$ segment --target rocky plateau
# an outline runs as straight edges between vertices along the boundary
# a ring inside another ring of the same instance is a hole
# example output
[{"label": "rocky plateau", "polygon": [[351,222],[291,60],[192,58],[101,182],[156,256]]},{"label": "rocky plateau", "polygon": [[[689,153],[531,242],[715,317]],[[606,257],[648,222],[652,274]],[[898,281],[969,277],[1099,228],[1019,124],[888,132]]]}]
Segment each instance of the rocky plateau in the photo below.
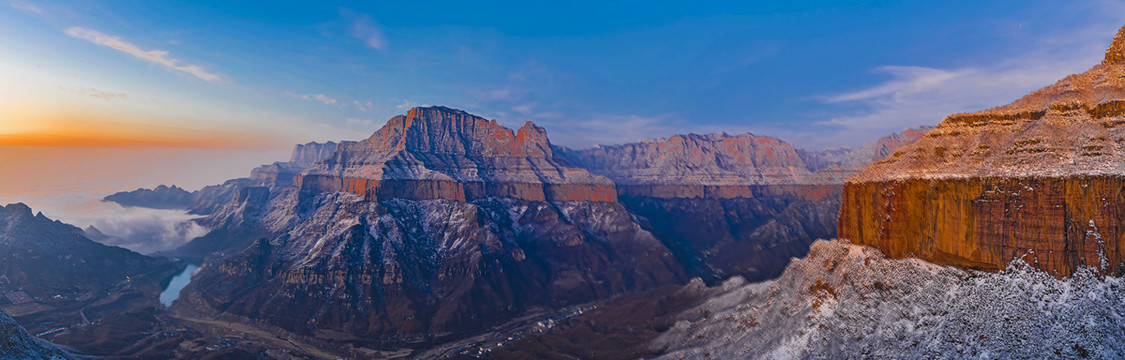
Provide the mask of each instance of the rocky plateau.
[{"label": "rocky plateau", "polygon": [[974,113],[951,115],[917,142],[902,147],[849,180],[845,188],[838,236],[876,247],[893,257],[914,256],[941,264],[999,271],[1013,258],[1026,256],[1031,265],[1059,276],[1068,276],[1081,267],[1094,267],[1105,273],[1120,274],[1125,270],[1125,219],[1119,210],[1125,207],[1125,126],[1125,32],[1125,28],[1117,34],[1102,63],[1081,74],[1072,75],[1005,106]]}]

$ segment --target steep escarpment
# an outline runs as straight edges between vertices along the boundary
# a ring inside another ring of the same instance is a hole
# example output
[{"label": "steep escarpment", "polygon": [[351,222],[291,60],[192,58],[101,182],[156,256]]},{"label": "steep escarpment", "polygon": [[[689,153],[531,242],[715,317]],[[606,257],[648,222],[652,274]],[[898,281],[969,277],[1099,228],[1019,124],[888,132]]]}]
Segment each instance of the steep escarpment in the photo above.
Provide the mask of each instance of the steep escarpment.
[{"label": "steep escarpment", "polygon": [[341,144],[333,155],[298,175],[296,185],[306,191],[317,192],[347,191],[363,195],[370,200],[397,198],[421,200],[438,199],[464,201],[493,197],[514,198],[535,201],[613,201],[617,198],[613,182],[583,169],[566,165],[556,160],[544,129],[529,122],[516,131],[504,127],[498,123],[457,110],[441,107],[414,108],[406,114],[393,118],[369,138],[359,142]]},{"label": "steep escarpment", "polygon": [[985,273],[941,266],[916,259],[888,259],[876,249],[837,240],[815,242],[807,258],[794,261],[776,281],[749,283],[737,278],[707,290],[704,303],[680,313],[673,326],[649,344],[649,351],[663,354],[647,358],[674,359],[772,359],[783,358],[878,359],[1049,358],[1118,359],[1125,351],[1125,345],[1118,341],[1125,333],[1125,284],[1120,277],[1099,277],[1087,270],[1072,278],[1057,279],[1017,260],[1003,273]]},{"label": "steep escarpment", "polygon": [[[584,149],[556,148],[557,154],[568,162],[612,179],[618,186],[620,196],[635,195],[671,198],[727,198],[748,197],[758,194],[775,194],[800,195],[795,189],[807,186],[839,185],[872,162],[883,158],[895,150],[920,138],[931,127],[918,127],[887,136],[865,144],[859,148],[833,148],[816,151],[797,148],[786,142],[775,138],[750,134],[689,134],[625,144],[602,146]],[[815,191],[805,197],[817,197]]]},{"label": "steep escarpment", "polygon": [[[210,257],[172,309],[183,316],[250,323],[350,355],[353,348],[410,348],[480,333],[519,316],[547,316],[560,309],[620,294],[685,283],[689,276],[665,245],[642,227],[617,200],[612,181],[556,159],[543,130],[529,123],[516,132],[455,109],[417,108],[392,120],[367,140],[341,144],[331,156],[302,172],[293,186],[240,186],[233,200],[217,207],[206,219],[229,229],[255,229],[246,233],[214,233],[220,244],[235,239],[251,240],[240,251]],[[332,342],[317,337],[332,333]]]},{"label": "steep escarpment", "polygon": [[195,200],[194,194],[176,186],[160,185],[152,189],[139,189],[132,191],[115,193],[105,197],[103,201],[113,202],[125,206],[140,207],[158,209],[186,209],[192,206]]},{"label": "steep escarpment", "polygon": [[840,181],[848,179],[862,171],[871,163],[885,158],[901,147],[911,143],[923,137],[925,133],[932,129],[932,126],[920,126],[886,136],[865,144],[858,148],[831,148],[818,151],[810,151],[798,148],[798,153],[810,170]]},{"label": "steep escarpment", "polygon": [[679,135],[666,138],[619,145],[602,146],[578,150],[561,149],[564,157],[570,162],[611,178],[622,187],[652,185],[699,185],[722,186],[816,184],[821,184],[828,180],[819,178],[810,171],[792,145],[778,139],[745,133],[737,135],[719,134],[699,135],[695,134]]},{"label": "steep escarpment", "polygon": [[223,205],[239,188],[246,186],[291,186],[295,176],[310,166],[328,157],[337,149],[338,143],[330,141],[323,143],[312,142],[295,145],[289,161],[283,162],[279,161],[252,169],[248,178],[233,179],[219,185],[211,185],[199,190],[189,192],[174,185],[160,185],[154,188],[120,192],[103,197],[103,201],[118,203],[123,206],[129,206],[159,209],[177,209],[188,210],[195,214],[205,215],[213,212]]},{"label": "steep escarpment", "polygon": [[1125,259],[1119,250],[1125,244],[1124,219],[1118,214],[1125,201],[1120,195],[1125,179],[1125,79],[1125,66],[1116,55],[1121,46],[1119,37],[1107,52],[1106,60],[1082,74],[1071,75],[1010,104],[976,113],[950,115],[937,127],[916,142],[875,163],[847,183],[839,228],[840,236],[878,247],[893,257],[916,256],[939,263],[990,269],[1001,269],[1012,257],[1027,254],[1033,266],[1064,277],[1082,266],[1093,266],[1112,274],[1125,270]]},{"label": "steep escarpment", "polygon": [[835,238],[843,180],[869,163],[879,154],[891,151],[918,138],[925,127],[881,138],[858,149],[831,149],[820,151],[806,151],[774,138],[745,134],[680,135],[662,139],[576,150],[556,148],[562,159],[610,178],[616,183],[620,201],[641,220],[643,225],[664,242],[691,273],[711,281],[739,274],[752,280],[770,279],[781,273],[790,258],[803,256],[811,242],[819,238]]},{"label": "steep escarpment", "polygon": [[63,302],[88,295],[90,298],[103,296],[102,292],[119,284],[130,282],[129,277],[138,277],[163,267],[171,268],[171,262],[165,259],[148,257],[122,248],[103,245],[86,238],[83,229],[50,219],[41,214],[33,214],[29,207],[21,203],[0,206],[0,292],[25,292],[29,301]]},{"label": "steep escarpment", "polygon": [[257,181],[262,185],[275,186],[287,186],[292,185],[295,177],[302,171],[332,155],[340,144],[330,141],[323,143],[312,142],[295,146],[289,161],[263,165],[251,171],[250,179]]},{"label": "steep escarpment", "polygon": [[76,358],[70,354],[46,342],[32,336],[5,312],[0,309],[0,359],[39,359],[62,360]]},{"label": "steep escarpment", "polygon": [[[41,214],[33,214],[30,208],[23,204],[11,204],[0,208],[0,296],[0,308],[12,314],[24,328],[47,339],[65,333],[73,327],[85,325],[116,313],[158,305],[157,298],[161,290],[161,283],[183,268],[183,264],[163,258],[148,257],[122,248],[104,245],[86,238],[82,229],[49,219]],[[35,346],[20,339],[24,334],[10,328],[10,319],[0,311],[0,358],[6,358],[7,351],[24,352],[26,358],[45,359],[60,353],[42,352],[43,356],[33,356]],[[71,343],[71,348],[84,352],[90,350],[85,343]]]},{"label": "steep escarpment", "polygon": [[312,335],[317,331],[333,331],[355,336],[356,346],[383,346],[394,343],[415,344],[438,338],[465,336],[541,307],[553,308],[684,281],[686,276],[663,244],[635,224],[620,204],[608,202],[540,202],[517,199],[490,198],[471,202],[397,199],[373,202],[347,192],[325,193],[308,200],[294,190],[287,198],[291,206],[276,206],[265,220],[280,230],[272,239],[263,239],[228,260],[209,262],[173,308],[188,314],[259,322],[300,334]]}]

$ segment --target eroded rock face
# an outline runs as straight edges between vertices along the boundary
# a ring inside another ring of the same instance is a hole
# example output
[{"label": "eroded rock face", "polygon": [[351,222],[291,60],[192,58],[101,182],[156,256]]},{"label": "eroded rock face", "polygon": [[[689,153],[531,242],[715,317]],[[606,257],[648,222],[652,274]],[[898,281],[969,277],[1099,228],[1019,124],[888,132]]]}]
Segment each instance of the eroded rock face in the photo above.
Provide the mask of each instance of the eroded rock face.
[{"label": "eroded rock face", "polygon": [[843,180],[871,162],[920,137],[927,128],[918,128],[881,138],[858,149],[802,150],[778,139],[748,134],[679,135],[663,139],[577,150],[562,148],[555,149],[566,161],[615,180],[620,201],[642,220],[642,224],[664,242],[691,273],[711,281],[738,274],[752,280],[770,279],[781,273],[790,258],[804,256],[811,242],[817,239],[835,237]]},{"label": "eroded rock face", "polygon": [[817,151],[808,151],[801,149],[797,150],[808,167],[822,176],[837,182],[841,182],[852,177],[866,168],[871,163],[885,158],[901,147],[918,140],[927,132],[934,128],[930,126],[920,126],[887,136],[865,144],[861,147],[856,149],[846,148],[834,148]]},{"label": "eroded rock face", "polygon": [[817,184],[825,182],[810,171],[797,152],[790,144],[771,137],[756,136],[748,133],[736,135],[718,134],[699,135],[695,134],[679,135],[666,138],[619,145],[603,146],[578,150],[563,149],[564,157],[570,162],[611,178],[620,185],[701,185],[724,186],[740,185]]},{"label": "eroded rock face", "polygon": [[707,290],[705,302],[680,314],[673,327],[650,343],[652,351],[664,353],[651,359],[774,359],[778,358],[877,359],[959,359],[997,356],[1007,358],[1119,358],[1125,347],[1118,339],[1125,335],[1125,288],[1121,278],[1109,277],[1100,278],[1091,273],[1060,280],[1017,261],[1003,273],[984,273],[940,266],[915,259],[888,259],[876,249],[839,240],[814,242],[807,258],[795,260],[775,282],[747,283],[737,278]]},{"label": "eroded rock face", "polygon": [[39,359],[62,360],[77,358],[55,346],[34,337],[21,327],[4,311],[0,310],[0,359]]},{"label": "eroded rock face", "polygon": [[128,282],[129,277],[140,277],[160,269],[171,269],[174,264],[166,259],[148,257],[122,248],[103,245],[86,238],[82,229],[46,217],[40,213],[34,215],[29,207],[21,203],[0,206],[0,286],[0,292],[10,292],[23,291],[34,300],[54,302],[53,295],[60,295],[64,298],[58,302],[72,301],[84,295],[104,296],[103,292],[119,284]]},{"label": "eroded rock face", "polygon": [[[919,139],[931,127],[919,127],[880,138],[857,149],[837,148],[816,151],[794,148],[791,144],[775,138],[750,134],[690,134],[626,144],[580,149],[556,148],[558,154],[568,162],[612,179],[619,187],[621,193],[650,193],[660,197],[748,197],[757,192],[753,190],[780,185],[791,187],[802,185],[839,185],[872,162],[881,159],[900,147]],[[677,193],[671,188],[689,186],[694,188]],[[715,195],[703,195],[702,188]]]},{"label": "eroded rock face", "polygon": [[209,236],[217,243],[253,236],[255,241],[239,253],[209,259],[172,309],[186,315],[260,323],[312,338],[326,331],[345,336],[361,346],[411,346],[470,335],[532,311],[548,311],[624,293],[683,283],[690,277],[667,248],[636,222],[618,201],[612,181],[556,160],[543,129],[529,123],[516,132],[458,110],[435,107],[415,109],[391,120],[368,140],[340,144],[336,152],[302,173],[293,186],[241,187],[234,200],[216,208],[205,220],[220,228],[245,232],[215,232],[197,240],[204,245]]},{"label": "eroded rock face", "polygon": [[252,170],[249,178],[256,181],[265,186],[289,186],[293,184],[295,178],[300,172],[332,155],[340,144],[330,141],[323,143],[312,142],[296,145],[288,162],[277,162],[259,167]]},{"label": "eroded rock face", "polygon": [[102,201],[114,202],[124,206],[140,207],[158,209],[186,209],[192,206],[195,200],[192,193],[185,190],[174,185],[171,186],[161,185],[151,189],[139,189],[127,192],[119,192],[105,197]]},{"label": "eroded rock face", "polygon": [[[839,183],[752,184],[748,181],[725,183],[633,183],[621,185],[574,165],[551,146],[544,131],[530,123],[516,131],[458,110],[436,107],[415,109],[390,121],[367,140],[340,144],[334,154],[302,172],[292,186],[246,179],[204,189],[228,198],[206,206],[209,215],[200,221],[217,230],[195,241],[199,250],[240,243],[241,253],[232,245],[209,259],[172,309],[184,315],[260,324],[316,341],[323,333],[356,346],[386,347],[398,344],[411,347],[477,334],[487,328],[531,313],[544,313],[615,295],[683,283],[695,275],[714,280],[741,273],[757,280],[776,276],[791,257],[804,255],[812,239],[834,236],[840,193]],[[802,161],[796,151],[789,147],[783,161]],[[789,146],[772,138],[761,142]]]},{"label": "eroded rock face", "polygon": [[363,195],[370,200],[397,198],[421,200],[438,199],[465,201],[491,197],[502,197],[538,201],[615,201],[614,182],[583,169],[566,165],[556,160],[544,129],[529,122],[515,132],[497,123],[459,110],[442,107],[413,108],[407,114],[395,117],[368,139],[354,143],[343,143],[332,156],[306,170],[297,177],[297,186],[309,192],[347,191]]},{"label": "eroded rock face", "polygon": [[463,336],[520,315],[537,306],[553,307],[590,301],[622,293],[681,283],[688,278],[669,251],[654,236],[640,228],[617,202],[549,202],[494,198],[468,202],[444,200],[390,200],[373,202],[348,192],[324,193],[309,199],[292,190],[287,197],[290,205],[273,207],[265,222],[280,234],[272,239],[263,239],[229,260],[209,262],[173,308],[179,311],[206,316],[229,316],[259,321],[304,335],[327,329],[365,338],[370,344],[419,343],[437,338]]},{"label": "eroded rock face", "polygon": [[893,257],[915,255],[939,263],[990,269],[1002,268],[1015,256],[1027,255],[1032,265],[1062,277],[1074,272],[1078,266],[1094,266],[1106,272],[1120,273],[1123,261],[1117,250],[1125,243],[1125,233],[1119,232],[1122,222],[1117,213],[1123,203],[1119,196],[1125,171],[1125,98],[1125,65],[1119,60],[1123,39],[1119,32],[1104,61],[1084,73],[1070,76],[1005,106],[974,113],[951,115],[923,138],[877,162],[847,182],[839,229],[840,236],[861,243],[876,246]]},{"label": "eroded rock face", "polygon": [[319,162],[332,155],[335,151],[339,144],[333,141],[329,141],[324,143],[311,142],[304,144],[299,144],[294,147],[289,163],[301,168],[306,168]]}]

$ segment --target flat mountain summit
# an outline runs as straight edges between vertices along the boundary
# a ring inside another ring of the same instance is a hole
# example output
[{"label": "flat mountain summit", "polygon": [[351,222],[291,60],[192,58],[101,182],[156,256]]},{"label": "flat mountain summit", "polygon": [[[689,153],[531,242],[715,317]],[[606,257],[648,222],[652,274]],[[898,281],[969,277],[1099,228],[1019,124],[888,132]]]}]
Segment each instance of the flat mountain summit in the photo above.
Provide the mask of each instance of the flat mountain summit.
[{"label": "flat mountain summit", "polygon": [[1122,53],[1125,49],[1123,35],[1120,31],[1106,53],[1105,60],[1083,73],[1068,76],[1056,83],[1033,92],[1007,105],[977,112],[952,114],[923,138],[894,152],[892,156],[876,162],[852,180],[857,182],[926,177],[945,178],[1035,176],[1125,175],[1125,64]]},{"label": "flat mountain summit", "polygon": [[978,112],[951,115],[921,139],[874,163],[846,183],[838,236],[879,248],[892,257],[917,257],[941,264],[988,270],[1003,270],[1013,258],[1026,257],[1031,265],[1063,278],[1086,266],[1111,275],[1125,273],[1125,257],[1120,250],[1125,246],[1125,222],[1120,209],[1125,208],[1125,64],[1122,60],[1125,38],[1123,27],[1107,51],[1105,60],[1083,73],[1071,75],[1007,105]]},{"label": "flat mountain summit", "polygon": [[415,108],[391,119],[368,139],[353,143],[342,143],[337,152],[305,171],[305,175],[321,175],[373,179],[443,180],[463,182],[581,183],[610,184],[609,180],[578,168],[567,166],[556,161],[545,130],[529,121],[517,130],[506,128],[494,120],[490,120],[459,110],[439,106]]},{"label": "flat mountain summit", "polygon": [[368,139],[352,143],[341,143],[332,155],[307,169],[295,178],[295,182],[306,191],[324,192],[347,191],[362,194],[369,199],[387,198],[468,200],[492,196],[508,197],[531,200],[578,200],[613,201],[617,198],[612,181],[581,168],[566,165],[556,159],[544,129],[529,122],[517,130],[508,129],[494,120],[487,120],[460,110],[436,106],[411,109],[407,114],[394,117]]}]

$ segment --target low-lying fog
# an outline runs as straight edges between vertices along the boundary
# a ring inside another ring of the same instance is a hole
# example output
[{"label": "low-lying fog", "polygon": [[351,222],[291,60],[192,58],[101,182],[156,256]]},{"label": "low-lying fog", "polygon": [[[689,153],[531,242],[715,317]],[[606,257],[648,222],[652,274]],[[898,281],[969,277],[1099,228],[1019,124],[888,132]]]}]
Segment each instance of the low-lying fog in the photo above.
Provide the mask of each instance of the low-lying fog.
[{"label": "low-lying fog", "polygon": [[[124,207],[115,203],[101,201],[102,195],[80,193],[60,195],[46,198],[24,200],[36,211],[42,211],[46,216],[87,230],[88,237],[103,244],[118,246],[144,254],[174,249],[196,237],[204,235],[209,230],[191,221],[199,217],[182,210],[165,210],[130,207]],[[89,231],[88,226],[92,226],[106,236],[99,236]],[[0,196],[0,202],[11,203],[5,197]]]},{"label": "low-lying fog", "polygon": [[208,231],[191,220],[196,217],[179,210],[161,210],[125,207],[101,201],[104,196],[117,192],[174,184],[191,191],[210,184],[218,184],[228,179],[247,176],[250,170],[258,165],[289,159],[288,149],[214,149],[35,147],[14,146],[0,146],[0,206],[21,201],[48,217],[85,229],[91,225],[109,237],[101,240],[92,235],[93,240],[130,249],[145,254],[172,249]]}]

